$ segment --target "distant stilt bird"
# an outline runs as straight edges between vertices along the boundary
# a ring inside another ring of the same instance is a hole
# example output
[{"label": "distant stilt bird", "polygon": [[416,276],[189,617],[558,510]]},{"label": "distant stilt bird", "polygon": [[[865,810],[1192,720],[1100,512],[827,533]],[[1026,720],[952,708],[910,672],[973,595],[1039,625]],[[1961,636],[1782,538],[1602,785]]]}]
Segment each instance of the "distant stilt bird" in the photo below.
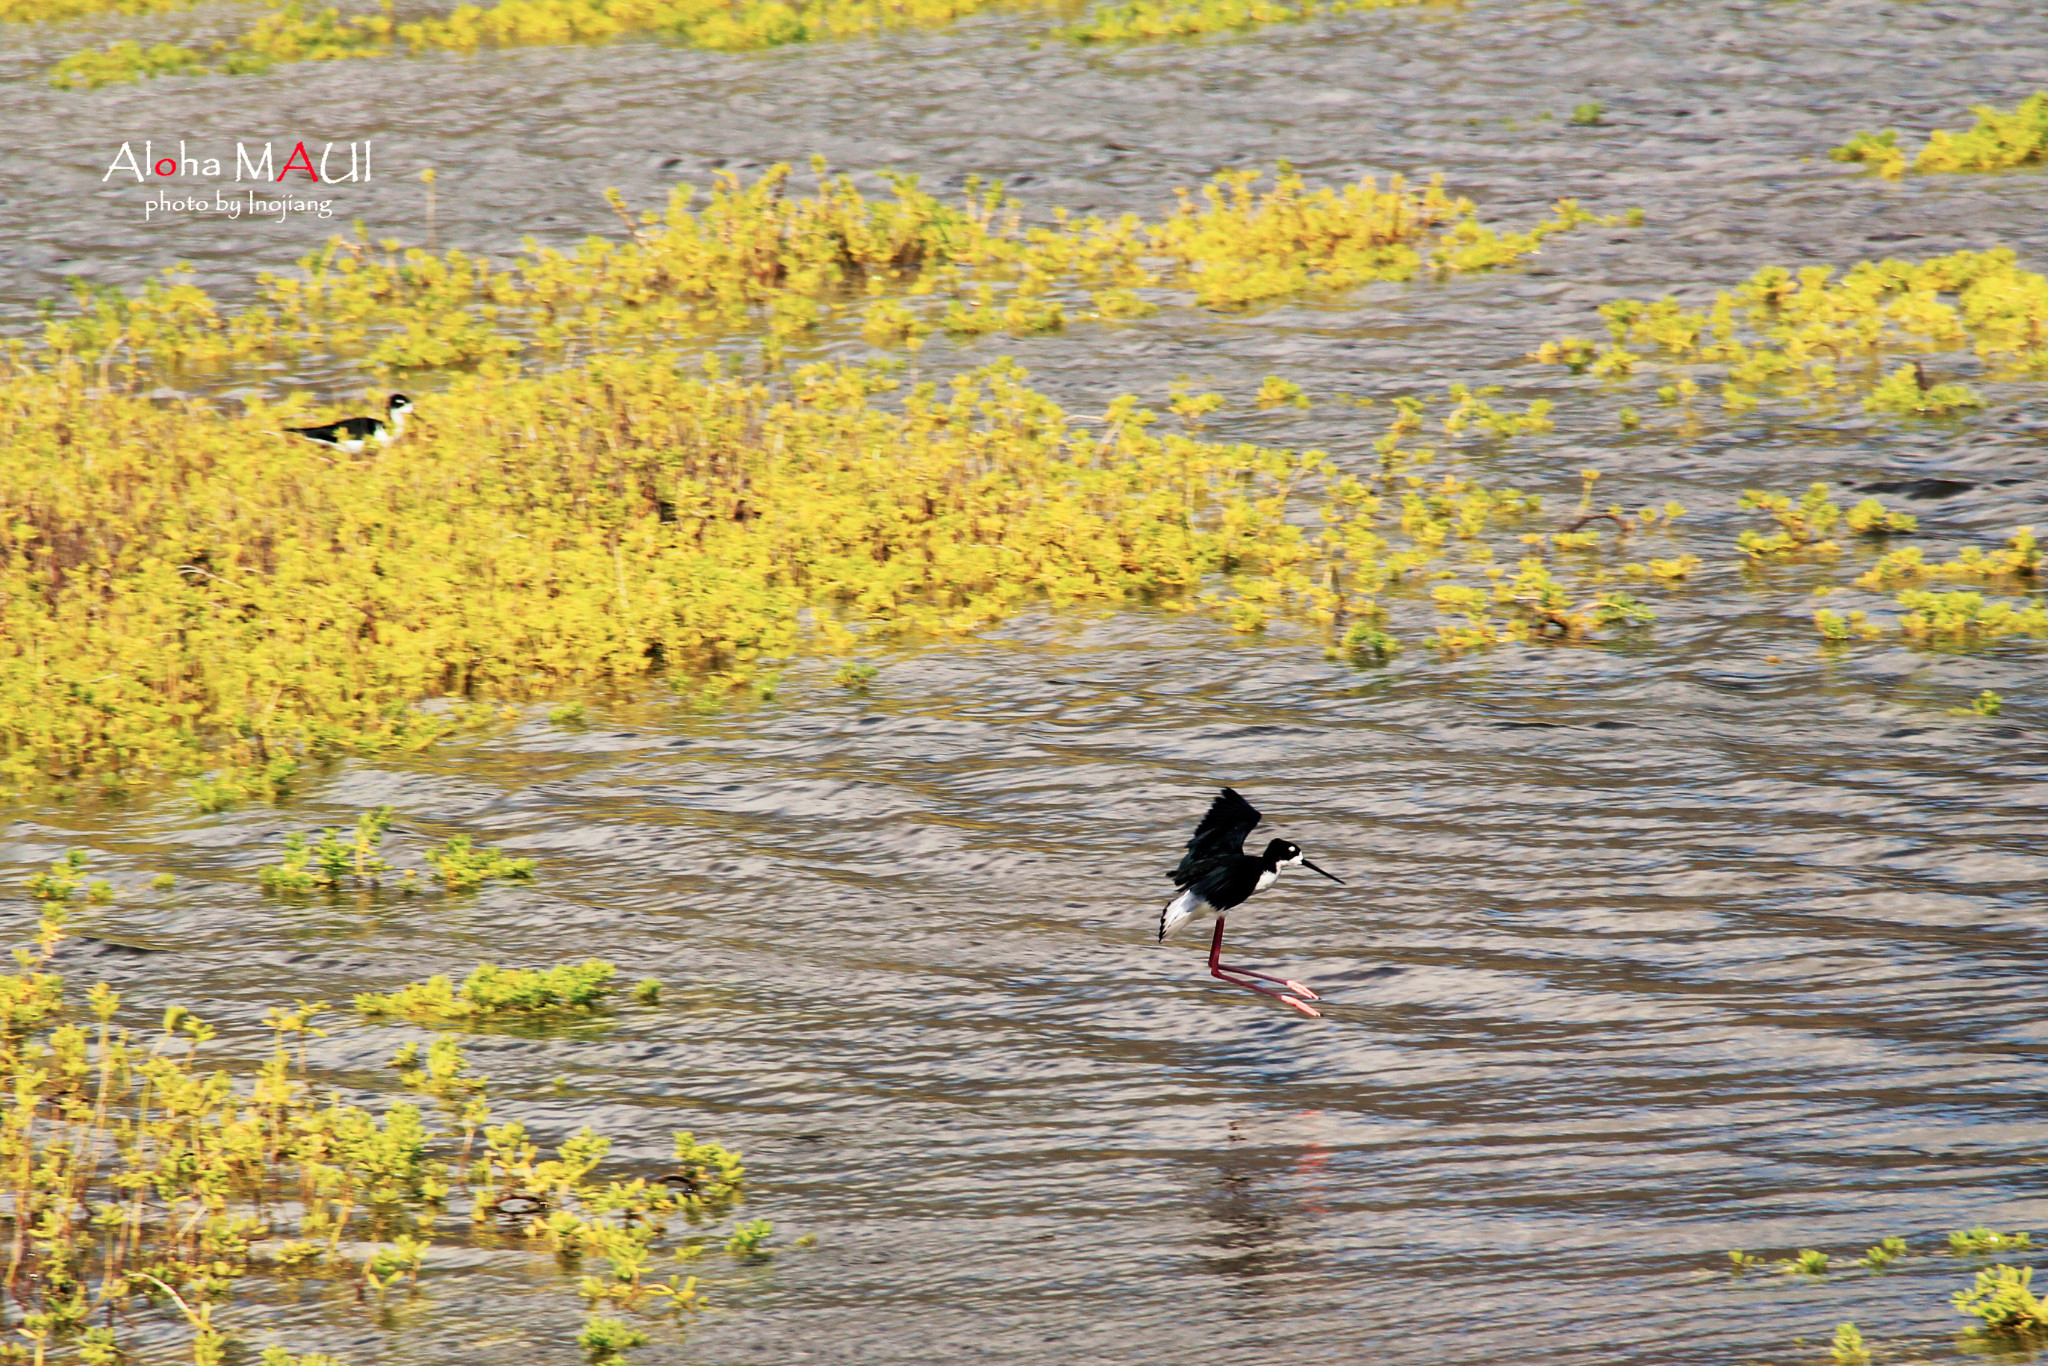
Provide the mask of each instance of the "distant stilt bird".
[{"label": "distant stilt bird", "polygon": [[403,434],[407,415],[413,404],[404,394],[392,394],[387,401],[386,418],[352,417],[324,425],[284,429],[291,433],[356,454],[372,441],[381,446],[389,444]]},{"label": "distant stilt bird", "polygon": [[[1226,912],[1273,884],[1282,869],[1303,866],[1343,885],[1343,881],[1307,860],[1297,844],[1274,838],[1257,857],[1243,852],[1243,841],[1262,820],[1261,814],[1233,789],[1225,787],[1211,805],[1186,846],[1186,853],[1170,877],[1181,891],[1161,909],[1159,941],[1196,916],[1213,912],[1217,916],[1209,961],[1211,976],[1274,997],[1307,1016],[1319,1018],[1322,1013],[1305,1002],[1320,999],[1308,986],[1296,981],[1225,964],[1220,961]],[[1251,978],[1280,984],[1285,992],[1256,985]]]}]

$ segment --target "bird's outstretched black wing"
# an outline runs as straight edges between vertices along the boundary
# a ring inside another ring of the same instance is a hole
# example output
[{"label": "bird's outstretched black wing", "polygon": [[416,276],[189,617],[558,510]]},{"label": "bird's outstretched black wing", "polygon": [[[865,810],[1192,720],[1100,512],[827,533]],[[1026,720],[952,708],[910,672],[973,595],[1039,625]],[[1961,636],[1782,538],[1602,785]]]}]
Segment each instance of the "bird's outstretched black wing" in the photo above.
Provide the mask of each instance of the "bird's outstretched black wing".
[{"label": "bird's outstretched black wing", "polygon": [[1203,885],[1209,875],[1232,867],[1241,855],[1244,841],[1261,820],[1261,814],[1234,790],[1226,786],[1215,799],[1186,846],[1186,852],[1171,876],[1175,885],[1184,888]]}]

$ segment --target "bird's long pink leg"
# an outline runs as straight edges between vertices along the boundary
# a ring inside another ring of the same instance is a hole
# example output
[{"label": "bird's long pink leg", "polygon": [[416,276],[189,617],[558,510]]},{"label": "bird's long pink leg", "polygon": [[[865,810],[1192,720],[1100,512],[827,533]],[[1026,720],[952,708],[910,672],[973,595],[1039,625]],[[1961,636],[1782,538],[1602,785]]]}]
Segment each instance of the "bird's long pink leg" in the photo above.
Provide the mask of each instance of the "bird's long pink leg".
[{"label": "bird's long pink leg", "polygon": [[1321,999],[1304,984],[1292,980],[1224,964],[1220,960],[1224,929],[1224,916],[1219,914],[1213,938],[1209,964],[1212,976],[1272,997],[1311,1017],[1320,1018],[1321,1012],[1292,996],[1260,986],[1245,979],[1253,977],[1279,983],[1292,991],[1311,1000]]},{"label": "bird's long pink leg", "polygon": [[1280,983],[1290,990],[1311,1000],[1320,999],[1319,995],[1306,985],[1292,979],[1280,977],[1220,962],[1220,955],[1223,927],[1223,917],[1219,916],[1213,941],[1210,963],[1212,974],[1220,975],[1227,973],[1242,977],[1247,976]]}]

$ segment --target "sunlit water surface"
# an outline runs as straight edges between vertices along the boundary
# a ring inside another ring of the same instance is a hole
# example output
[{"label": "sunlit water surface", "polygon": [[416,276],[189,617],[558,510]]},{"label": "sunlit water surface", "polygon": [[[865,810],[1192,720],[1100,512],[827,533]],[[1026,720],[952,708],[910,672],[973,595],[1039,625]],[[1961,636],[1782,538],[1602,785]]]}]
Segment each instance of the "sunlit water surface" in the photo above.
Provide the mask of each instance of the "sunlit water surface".
[{"label": "sunlit water surface", "polygon": [[[1528,269],[1219,319],[1195,313],[922,353],[929,375],[1010,352],[1077,412],[1187,376],[1243,398],[1264,374],[1377,396],[1483,379],[1561,403],[1555,435],[1474,456],[1473,471],[1569,500],[1589,463],[1622,502],[1679,497],[1707,566],[1636,640],[1436,659],[1425,600],[1397,602],[1395,631],[1419,642],[1384,671],[1328,663],[1307,636],[1233,637],[1204,620],[1140,613],[1032,617],[968,646],[891,654],[865,697],[798,666],[775,701],[703,716],[659,695],[595,706],[587,730],[530,721],[490,740],[318,774],[288,806],[199,817],[179,798],[25,811],[0,844],[9,883],[74,844],[125,889],[63,964],[121,987],[140,1011],[192,1005],[253,1055],[264,1010],[495,961],[534,964],[597,954],[672,984],[668,1000],[555,1036],[478,1038],[470,1050],[512,1117],[552,1139],[590,1123],[651,1171],[680,1127],[745,1149],[757,1215],[820,1241],[755,1268],[710,1265],[712,1308],[641,1361],[1691,1363],[1818,1360],[1837,1321],[1931,1358],[1951,1359],[1965,1264],[1929,1255],[1882,1276],[1728,1278],[1725,1249],[1856,1251],[1890,1233],[1931,1251],[1949,1228],[2042,1226],[2043,759],[2038,646],[1939,657],[1879,643],[1823,654],[1805,620],[1825,568],[1743,577],[1730,563],[1740,487],[1911,481],[1929,547],[1988,542],[2044,513],[2039,400],[2012,388],[1969,425],[1787,418],[1619,436],[1593,385],[1520,360],[1609,297],[1720,287],[1758,268],[2009,243],[2039,266],[2048,229],[2039,173],[1875,183],[1824,158],[1854,128],[1956,125],[1972,102],[2013,102],[2042,82],[2048,10],[2004,3],[1514,4],[1502,0],[1110,53],[1025,45],[1043,20],[1011,17],[885,40],[733,58],[647,44],[327,66],[62,95],[36,82],[78,31],[10,30],[0,291],[23,306],[74,273],[125,285],[180,259],[229,300],[336,225],[143,225],[139,189],[98,182],[122,139],[375,138],[389,175],[345,198],[377,235],[423,238],[418,165],[441,167],[439,242],[498,252],[605,230],[604,186],[647,204],[674,182],[821,153],[843,168],[1003,177],[1034,208],[1159,211],[1171,186],[1284,156],[1317,177],[1438,170],[1496,219],[1524,222],[1561,194],[1649,221],[1555,239]],[[579,1315],[548,1258],[511,1245],[437,1253],[416,1300],[377,1320],[342,1292],[233,1313],[359,1363],[569,1360]],[[1207,980],[1199,944],[1151,942],[1165,871],[1214,787],[1231,782],[1348,887],[1294,874],[1231,920],[1238,956],[1305,976],[1329,998],[1319,1022]],[[398,852],[463,831],[541,860],[532,889],[292,905],[255,891],[281,834],[395,805]],[[1241,402],[1216,432],[1364,457],[1380,423],[1345,406],[1256,416]],[[351,1024],[313,1048],[314,1067],[370,1096],[403,1029]],[[2008,698],[1996,721],[1949,714],[1986,686]],[[1598,128],[1562,123],[1586,99],[1607,106]]]}]

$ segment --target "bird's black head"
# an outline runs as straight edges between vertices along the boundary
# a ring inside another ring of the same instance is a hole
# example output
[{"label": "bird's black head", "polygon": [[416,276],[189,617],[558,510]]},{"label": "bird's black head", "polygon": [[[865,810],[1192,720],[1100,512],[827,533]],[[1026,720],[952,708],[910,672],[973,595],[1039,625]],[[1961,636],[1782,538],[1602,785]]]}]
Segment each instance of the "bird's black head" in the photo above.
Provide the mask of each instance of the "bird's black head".
[{"label": "bird's black head", "polygon": [[411,400],[403,394],[393,394],[388,398],[387,411],[394,413],[405,411],[413,406]]},{"label": "bird's black head", "polygon": [[1305,867],[1343,886],[1342,880],[1306,859],[1300,847],[1292,842],[1280,839],[1275,839],[1268,842],[1261,860],[1276,871],[1292,867]]}]

